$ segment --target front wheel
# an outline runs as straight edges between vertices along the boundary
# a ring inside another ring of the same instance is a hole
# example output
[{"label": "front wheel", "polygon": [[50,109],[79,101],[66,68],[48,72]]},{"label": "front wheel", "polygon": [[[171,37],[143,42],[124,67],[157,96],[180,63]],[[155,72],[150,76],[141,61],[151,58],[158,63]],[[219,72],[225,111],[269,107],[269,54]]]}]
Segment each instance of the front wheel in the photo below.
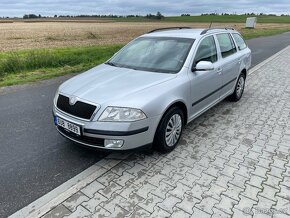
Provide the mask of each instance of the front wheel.
[{"label": "front wheel", "polygon": [[244,90],[246,77],[244,73],[242,73],[239,77],[236,84],[234,92],[229,98],[231,99],[229,100],[236,102],[240,100],[243,94]]},{"label": "front wheel", "polygon": [[177,107],[171,107],[163,117],[159,125],[155,135],[154,144],[154,148],[159,151],[163,153],[166,153],[171,151],[175,148],[179,141],[181,136],[184,124],[184,117],[183,113],[181,109]]}]

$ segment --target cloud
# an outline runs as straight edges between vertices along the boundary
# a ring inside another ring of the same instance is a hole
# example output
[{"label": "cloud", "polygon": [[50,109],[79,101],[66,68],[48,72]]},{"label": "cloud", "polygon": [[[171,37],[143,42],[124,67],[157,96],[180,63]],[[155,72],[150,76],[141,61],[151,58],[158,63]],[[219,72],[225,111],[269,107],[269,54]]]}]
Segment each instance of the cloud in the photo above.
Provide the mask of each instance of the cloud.
[{"label": "cloud", "polygon": [[154,0],[93,0],[42,0],[43,1],[35,0],[0,0],[0,16],[22,16],[29,13],[48,15],[60,14],[64,15],[95,14],[116,14],[120,15],[133,14],[137,14],[144,15],[148,13],[155,13],[159,11],[166,15],[179,15],[183,13],[197,14],[218,12],[219,13],[225,12],[230,13],[243,13],[247,12],[264,13],[275,13],[279,14],[284,13],[289,13],[290,9],[289,0],[279,0],[275,1],[271,0],[261,0],[257,1],[249,0],[238,0],[234,1],[230,0],[222,0],[218,1],[214,0],[205,0],[201,1],[185,0],[178,1],[174,0],[162,0],[158,1]]}]

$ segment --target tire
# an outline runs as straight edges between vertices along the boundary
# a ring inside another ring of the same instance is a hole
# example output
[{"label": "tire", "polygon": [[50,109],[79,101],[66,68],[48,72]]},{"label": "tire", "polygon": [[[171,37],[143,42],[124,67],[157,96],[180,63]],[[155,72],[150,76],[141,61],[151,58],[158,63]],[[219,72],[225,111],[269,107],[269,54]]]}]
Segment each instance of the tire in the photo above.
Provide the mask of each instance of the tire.
[{"label": "tire", "polygon": [[240,100],[243,94],[245,86],[246,77],[244,73],[241,73],[239,77],[236,84],[235,89],[232,95],[229,96],[229,99],[234,102],[236,102]]},{"label": "tire", "polygon": [[171,107],[166,113],[161,120],[155,134],[154,145],[154,149],[155,149],[163,153],[167,153],[171,151],[175,148],[179,141],[181,137],[184,125],[184,116],[183,112],[180,108],[176,107]]}]

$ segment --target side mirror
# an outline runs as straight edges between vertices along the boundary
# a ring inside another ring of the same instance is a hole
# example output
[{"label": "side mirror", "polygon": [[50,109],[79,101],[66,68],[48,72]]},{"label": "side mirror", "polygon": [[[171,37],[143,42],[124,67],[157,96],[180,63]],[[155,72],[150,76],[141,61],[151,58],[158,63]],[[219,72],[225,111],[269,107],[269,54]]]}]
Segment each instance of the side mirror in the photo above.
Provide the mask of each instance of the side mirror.
[{"label": "side mirror", "polygon": [[214,66],[213,63],[212,63],[208,61],[201,61],[197,63],[195,67],[194,66],[192,70],[193,72],[196,71],[209,71],[214,70]]}]

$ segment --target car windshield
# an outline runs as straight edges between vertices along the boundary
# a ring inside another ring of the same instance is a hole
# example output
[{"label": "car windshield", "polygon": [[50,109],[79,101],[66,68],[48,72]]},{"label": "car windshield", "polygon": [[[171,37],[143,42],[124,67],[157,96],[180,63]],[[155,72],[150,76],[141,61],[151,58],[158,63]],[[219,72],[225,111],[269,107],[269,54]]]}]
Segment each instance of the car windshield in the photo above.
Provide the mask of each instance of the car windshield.
[{"label": "car windshield", "polygon": [[194,39],[183,38],[163,37],[140,37],[130,43],[114,56],[110,60],[107,64],[118,67],[130,68],[131,69],[165,73],[176,73],[180,71],[185,61],[193,43]]}]

